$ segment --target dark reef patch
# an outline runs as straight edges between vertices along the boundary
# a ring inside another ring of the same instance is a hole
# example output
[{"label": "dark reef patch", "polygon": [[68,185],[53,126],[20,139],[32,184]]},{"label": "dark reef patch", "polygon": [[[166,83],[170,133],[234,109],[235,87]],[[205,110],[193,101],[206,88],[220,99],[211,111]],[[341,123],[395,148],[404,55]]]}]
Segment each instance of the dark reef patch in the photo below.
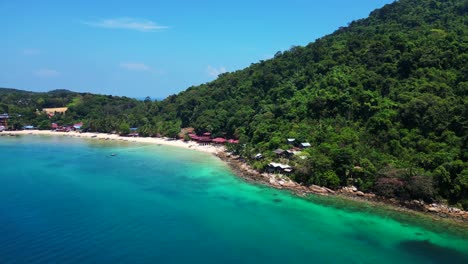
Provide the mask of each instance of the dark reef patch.
[{"label": "dark reef patch", "polygon": [[428,260],[428,263],[449,263],[453,264],[458,263],[468,263],[468,253],[464,253],[453,249],[440,246],[430,242],[429,240],[406,240],[399,243],[398,247],[403,250],[422,259]]}]

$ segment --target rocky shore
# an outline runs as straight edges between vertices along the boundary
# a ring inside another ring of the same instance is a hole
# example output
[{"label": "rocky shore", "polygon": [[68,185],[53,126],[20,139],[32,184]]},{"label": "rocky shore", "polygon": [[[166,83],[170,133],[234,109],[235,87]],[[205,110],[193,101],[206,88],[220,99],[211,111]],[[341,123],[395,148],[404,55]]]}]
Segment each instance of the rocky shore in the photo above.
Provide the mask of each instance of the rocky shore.
[{"label": "rocky shore", "polygon": [[450,219],[464,224],[468,224],[468,212],[460,209],[441,204],[434,203],[428,204],[422,201],[415,200],[409,201],[400,201],[396,199],[390,199],[378,196],[371,193],[365,193],[352,186],[344,187],[337,190],[332,190],[328,188],[315,185],[305,186],[300,184],[281,174],[261,173],[251,168],[241,157],[233,155],[229,153],[219,152],[215,154],[230,166],[235,174],[247,181],[268,185],[274,188],[288,190],[299,196],[316,195],[336,195],[348,199],[369,202],[378,205],[390,205],[396,210],[408,212],[422,212],[436,219]]}]

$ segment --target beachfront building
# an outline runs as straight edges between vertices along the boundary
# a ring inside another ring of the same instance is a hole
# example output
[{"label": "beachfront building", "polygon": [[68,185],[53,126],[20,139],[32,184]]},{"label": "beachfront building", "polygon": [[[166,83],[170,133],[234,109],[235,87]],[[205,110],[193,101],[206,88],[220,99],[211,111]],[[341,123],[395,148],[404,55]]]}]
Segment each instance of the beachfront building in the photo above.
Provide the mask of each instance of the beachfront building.
[{"label": "beachfront building", "polygon": [[134,127],[132,127],[133,128],[130,128],[131,133],[130,133],[126,136],[133,137],[139,137],[138,128]]},{"label": "beachfront building", "polygon": [[81,122],[74,124],[73,127],[75,130],[81,130],[81,129],[83,125],[83,123]]},{"label": "beachfront building", "polygon": [[204,145],[209,145],[212,141],[212,139],[208,136],[204,136],[206,135],[199,137],[197,141],[198,141],[199,144]]},{"label": "beachfront building", "polygon": [[196,141],[198,141],[199,138],[201,138],[194,133],[189,133],[188,136],[191,140]]},{"label": "beachfront building", "polygon": [[211,137],[211,133],[207,132],[203,133],[202,136],[199,136],[194,133],[188,133],[187,136],[192,140],[197,142],[202,145],[208,145],[212,143],[217,144],[225,144],[227,143],[232,144],[238,144],[240,140],[230,139],[227,140],[227,139],[219,137],[217,138],[212,139]]},{"label": "beachfront building", "polygon": [[228,141],[224,138],[221,138],[217,137],[219,138],[214,138],[212,141],[213,143],[218,144],[224,144]]},{"label": "beachfront building", "polygon": [[0,114],[0,126],[2,126],[6,129],[8,126],[9,115],[6,113],[2,114]]}]

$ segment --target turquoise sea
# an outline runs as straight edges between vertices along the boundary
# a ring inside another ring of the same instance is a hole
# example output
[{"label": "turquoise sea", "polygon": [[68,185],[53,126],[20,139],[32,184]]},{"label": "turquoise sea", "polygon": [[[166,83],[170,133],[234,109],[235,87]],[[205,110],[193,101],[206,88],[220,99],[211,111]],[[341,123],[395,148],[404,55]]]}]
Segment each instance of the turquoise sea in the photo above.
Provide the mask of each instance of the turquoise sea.
[{"label": "turquoise sea", "polygon": [[286,192],[244,182],[232,174],[226,165],[213,156],[193,151],[162,146],[61,137],[24,136],[20,137],[0,137],[0,263],[400,263],[468,263],[468,231],[465,226],[450,225],[424,217],[399,213],[390,210],[328,197],[299,198]]}]

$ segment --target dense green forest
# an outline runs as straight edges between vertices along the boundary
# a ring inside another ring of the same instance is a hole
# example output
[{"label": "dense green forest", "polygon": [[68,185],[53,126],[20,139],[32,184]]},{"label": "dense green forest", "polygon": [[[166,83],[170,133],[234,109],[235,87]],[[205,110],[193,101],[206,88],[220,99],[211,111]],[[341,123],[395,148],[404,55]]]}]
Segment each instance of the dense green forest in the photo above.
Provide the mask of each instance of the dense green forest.
[{"label": "dense green forest", "polygon": [[[468,0],[401,0],[372,12],[368,18],[352,22],[347,26],[304,47],[295,46],[286,51],[277,53],[272,59],[253,64],[246,69],[220,75],[215,81],[188,89],[159,102],[150,100],[138,101],[130,98],[56,91],[45,93],[32,93],[0,89],[0,110],[19,117],[12,119],[16,127],[26,123],[42,127],[48,126],[51,121],[66,123],[84,121],[86,129],[103,132],[124,131],[136,125],[143,135],[176,135],[182,127],[194,127],[197,132],[210,132],[216,135],[239,138],[241,143],[235,150],[250,161],[255,168],[261,169],[273,159],[294,166],[294,179],[305,184],[317,184],[334,188],[352,184],[365,191],[372,191],[383,196],[405,199],[442,200],[468,208],[468,153],[467,149],[468,85]],[[278,158],[272,151],[278,148],[288,149],[286,138],[295,138],[297,142],[308,142],[313,146],[290,158]],[[36,108],[69,106],[66,116],[55,116],[52,121],[45,116],[35,114]],[[251,158],[257,153],[262,153],[266,158],[260,161]]]}]

